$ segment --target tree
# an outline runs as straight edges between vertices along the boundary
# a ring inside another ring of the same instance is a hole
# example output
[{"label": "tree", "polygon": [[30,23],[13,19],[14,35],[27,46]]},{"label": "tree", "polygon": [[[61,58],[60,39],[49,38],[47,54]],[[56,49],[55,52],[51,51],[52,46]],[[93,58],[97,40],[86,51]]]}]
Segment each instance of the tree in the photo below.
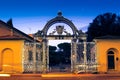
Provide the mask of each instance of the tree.
[{"label": "tree", "polygon": [[96,37],[98,37],[108,35],[116,36],[120,36],[120,17],[113,13],[107,13],[99,15],[93,20],[92,24],[91,22],[88,28],[87,34],[88,34],[87,40],[90,41],[91,41]]},{"label": "tree", "polygon": [[49,50],[53,52],[55,52],[56,48],[57,50],[56,46],[49,46]]},{"label": "tree", "polygon": [[50,66],[52,66],[60,64],[60,63],[65,64],[70,64],[71,60],[70,58],[71,52],[71,44],[69,43],[61,43],[57,45],[59,49],[58,49],[54,46],[49,46],[49,60]]},{"label": "tree", "polygon": [[56,60],[57,62],[56,57],[56,52],[55,52],[57,48],[55,47],[57,46],[49,46],[49,61],[50,65],[54,65],[57,63]]},{"label": "tree", "polygon": [[71,44],[69,43],[61,43],[56,46],[58,46],[60,50],[58,50],[62,52],[61,56],[62,54],[62,63],[68,64],[67,63],[69,64],[70,62],[71,50]]}]

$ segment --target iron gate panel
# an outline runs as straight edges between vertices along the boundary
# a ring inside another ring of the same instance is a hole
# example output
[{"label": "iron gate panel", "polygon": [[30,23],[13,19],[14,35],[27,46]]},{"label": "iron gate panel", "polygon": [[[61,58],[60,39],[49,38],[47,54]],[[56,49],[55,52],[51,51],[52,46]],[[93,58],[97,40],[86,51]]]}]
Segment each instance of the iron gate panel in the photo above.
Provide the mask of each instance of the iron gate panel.
[{"label": "iron gate panel", "polygon": [[[42,62],[43,58],[42,45],[41,43],[25,43],[24,46],[24,58],[23,62],[24,72],[27,73],[34,72],[34,68],[37,68],[36,69],[36,72],[42,72],[42,68],[43,62],[42,64],[43,60]],[[33,55],[36,55],[36,62],[33,61],[34,57]],[[34,65],[35,63],[36,66],[34,67]]]},{"label": "iron gate panel", "polygon": [[[83,43],[85,42],[80,42],[78,43],[77,44],[77,51],[76,62],[76,66],[75,64],[76,68],[76,72],[78,73],[83,72],[97,72],[97,63],[96,56],[97,58],[96,51],[95,42],[89,42]],[[84,54],[84,52],[85,48],[84,50],[85,46],[83,45],[86,45],[86,54]],[[87,59],[84,59],[85,58]]]},{"label": "iron gate panel", "polygon": [[[75,68],[77,73],[84,72],[97,72],[97,61],[96,56],[97,58],[96,51],[96,47],[94,42],[86,42],[86,44],[83,42],[78,42],[80,43],[76,43],[76,58],[75,62],[77,62],[73,65]],[[42,43],[25,43],[24,48],[24,58],[23,62],[24,72],[27,73],[34,72],[34,69],[35,67],[36,68],[36,72],[40,72],[39,73],[43,71],[43,64],[44,66],[43,61],[43,54]],[[34,58],[33,55],[36,54],[36,63],[35,64],[34,62],[33,59]],[[83,45],[86,45],[86,54],[84,54],[85,46]],[[33,48],[36,48],[35,54],[34,51],[35,49]],[[86,57],[86,62],[84,58]],[[36,66],[36,67],[33,66],[35,65],[33,64],[37,65]]]}]

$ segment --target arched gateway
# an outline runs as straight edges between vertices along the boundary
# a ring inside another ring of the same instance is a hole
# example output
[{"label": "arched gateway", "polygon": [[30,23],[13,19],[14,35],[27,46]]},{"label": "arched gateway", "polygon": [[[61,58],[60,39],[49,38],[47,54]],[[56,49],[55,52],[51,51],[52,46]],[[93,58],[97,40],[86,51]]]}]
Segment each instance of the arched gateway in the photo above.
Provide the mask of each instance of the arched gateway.
[{"label": "arched gateway", "polygon": [[[76,46],[77,42],[82,41],[86,42],[86,34],[84,34],[81,30],[79,31],[71,21],[66,18],[63,17],[61,12],[58,12],[58,13],[57,17],[53,18],[54,19],[49,20],[42,30],[37,32],[35,35],[35,38],[39,39],[43,39],[42,40],[43,60],[42,64],[43,63],[42,67],[42,71],[44,72],[48,72],[49,70],[49,55],[48,44],[48,40],[62,40],[60,39],[65,40],[71,40],[71,72],[74,72],[75,71],[76,55],[77,51],[76,53]],[[66,29],[63,28],[65,27],[61,25],[57,25],[55,28],[57,29],[55,29],[49,34],[47,34],[49,29],[52,25],[56,24],[57,23],[63,23],[68,25],[71,29],[73,34],[67,32],[70,32]],[[84,48],[84,52],[86,52],[85,50]],[[55,34],[56,32],[56,36]]]}]

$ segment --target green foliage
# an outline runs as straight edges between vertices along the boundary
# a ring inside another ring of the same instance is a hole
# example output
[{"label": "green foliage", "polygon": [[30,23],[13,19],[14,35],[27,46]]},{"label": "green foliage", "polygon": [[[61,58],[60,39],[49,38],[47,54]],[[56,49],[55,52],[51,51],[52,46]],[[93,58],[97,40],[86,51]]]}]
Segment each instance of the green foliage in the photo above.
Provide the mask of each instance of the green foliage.
[{"label": "green foliage", "polygon": [[98,37],[107,35],[120,36],[120,17],[113,13],[106,13],[104,14],[99,15],[93,20],[92,24],[91,22],[88,28],[87,35],[88,33],[88,39],[86,40],[91,41],[96,37]]},{"label": "green foliage", "polygon": [[71,48],[71,44],[69,43],[61,43],[57,45],[60,49],[67,50],[69,50]]},{"label": "green foliage", "polygon": [[56,45],[59,47],[60,51],[62,51],[63,52],[62,57],[63,57],[62,62],[62,63],[69,64],[70,64],[71,60],[70,61],[71,51],[71,44],[69,43],[63,43]]},{"label": "green foliage", "polygon": [[51,65],[55,64],[56,58],[55,60],[56,56],[56,52],[55,52],[57,48],[54,46],[49,46],[49,57],[50,61],[49,59],[50,65]]},{"label": "green foliage", "polygon": [[57,49],[56,46],[49,46],[49,50],[51,51],[55,51]]}]

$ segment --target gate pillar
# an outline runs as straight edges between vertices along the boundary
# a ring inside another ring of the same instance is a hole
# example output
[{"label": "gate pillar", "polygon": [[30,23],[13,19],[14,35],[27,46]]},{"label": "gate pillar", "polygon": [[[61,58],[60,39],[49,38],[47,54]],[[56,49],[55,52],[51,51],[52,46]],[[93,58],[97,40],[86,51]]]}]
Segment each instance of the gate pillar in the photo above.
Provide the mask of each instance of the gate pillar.
[{"label": "gate pillar", "polygon": [[87,49],[86,51],[87,47],[86,40],[85,38],[83,44],[84,42],[84,52],[83,50],[84,58],[84,69],[85,71],[83,72],[86,72],[87,60]]},{"label": "gate pillar", "polygon": [[43,73],[46,73],[48,70],[48,65],[49,67],[48,63],[50,63],[46,60],[49,60],[48,53],[48,44],[47,46],[48,42],[46,38],[44,38],[43,41],[43,65],[42,63],[43,67],[42,66]]},{"label": "gate pillar", "polygon": [[34,42],[33,51],[33,73],[36,73],[37,72],[37,68],[36,59],[36,42]]},{"label": "gate pillar", "polygon": [[77,46],[76,41],[78,39],[73,38],[72,41],[71,54],[71,72],[75,72],[76,70],[76,59],[77,53],[76,55],[77,51],[76,53],[77,48],[76,50]]}]

